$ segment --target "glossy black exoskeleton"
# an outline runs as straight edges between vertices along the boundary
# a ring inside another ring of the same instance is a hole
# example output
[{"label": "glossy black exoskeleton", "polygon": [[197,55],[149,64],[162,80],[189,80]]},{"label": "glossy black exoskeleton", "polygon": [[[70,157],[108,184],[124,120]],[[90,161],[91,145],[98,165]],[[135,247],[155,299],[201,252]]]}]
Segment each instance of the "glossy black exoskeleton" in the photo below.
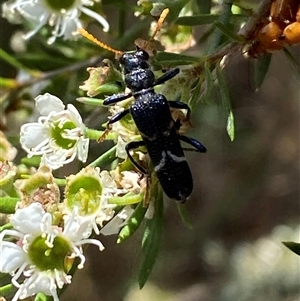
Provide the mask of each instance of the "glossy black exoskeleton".
[{"label": "glossy black exoskeleton", "polygon": [[122,66],[125,77],[125,84],[132,91],[129,93],[120,93],[107,97],[104,101],[104,105],[110,105],[126,99],[133,96],[135,100],[129,108],[113,116],[108,122],[108,126],[113,123],[119,120],[130,112],[143,139],[142,141],[136,141],[128,143],[126,147],[127,154],[133,163],[142,173],[147,174],[147,172],[135,161],[129,151],[142,146],[146,147],[153,165],[154,170],[160,182],[165,193],[169,198],[184,202],[192,192],[193,186],[193,179],[182,148],[179,140],[181,140],[193,146],[194,150],[200,152],[206,152],[206,148],[201,143],[194,139],[179,134],[178,130],[180,126],[177,121],[175,122],[171,116],[170,107],[181,109],[186,109],[189,115],[190,109],[186,104],[178,101],[167,101],[164,95],[155,93],[154,86],[162,84],[179,73],[179,68],[171,69],[156,80],[148,62],[149,56],[147,52],[137,47],[137,51],[123,53],[119,61]]}]

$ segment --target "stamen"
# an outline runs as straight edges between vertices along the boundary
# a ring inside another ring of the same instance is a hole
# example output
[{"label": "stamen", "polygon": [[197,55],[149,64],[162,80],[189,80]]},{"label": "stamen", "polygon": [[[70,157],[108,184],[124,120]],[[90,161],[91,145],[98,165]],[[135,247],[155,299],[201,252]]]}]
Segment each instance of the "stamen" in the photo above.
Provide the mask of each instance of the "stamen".
[{"label": "stamen", "polygon": [[45,213],[43,217],[42,218],[41,224],[40,226],[41,232],[46,233],[51,233],[52,225],[52,217],[50,213]]},{"label": "stamen", "polygon": [[0,242],[1,242],[5,243],[4,242],[3,240],[6,235],[10,235],[16,237],[18,237],[22,239],[24,238],[24,234],[23,234],[18,231],[9,229],[5,229],[7,230],[2,231],[0,235]]},{"label": "stamen", "polygon": [[10,301],[18,301],[21,293],[22,291],[22,289],[23,283],[15,294],[12,300]]},{"label": "stamen", "polygon": [[22,264],[19,268],[16,274],[12,277],[11,281],[14,286],[18,288],[19,288],[23,285],[20,285],[17,281],[18,279],[21,275],[25,269],[28,265],[28,263],[26,262]]},{"label": "stamen", "polygon": [[104,32],[108,32],[109,30],[109,25],[108,23],[102,16],[95,12],[87,8],[82,6],[80,9],[83,13],[91,17],[97,21],[103,26],[103,30]]},{"label": "stamen", "polygon": [[103,244],[98,240],[94,239],[84,239],[78,242],[76,242],[76,245],[78,245],[91,244],[97,245],[99,247],[100,251],[103,251],[105,248]]},{"label": "stamen", "polygon": [[78,214],[79,209],[78,206],[74,206],[72,213],[66,223],[64,229],[63,234],[65,234],[65,235],[69,233],[71,225],[73,224],[75,218]]},{"label": "stamen", "polygon": [[31,38],[34,35],[47,23],[47,19],[45,15],[43,15],[44,19],[45,20],[42,20],[40,24],[37,25],[35,29],[31,31],[24,35],[23,34],[23,39],[27,40]]},{"label": "stamen", "polygon": [[70,284],[71,282],[72,277],[71,275],[67,275],[66,273],[62,271],[58,271],[57,269],[54,269],[54,273],[56,282],[58,287],[61,288],[62,288],[64,284]]},{"label": "stamen", "polygon": [[78,269],[82,269],[84,266],[85,261],[85,257],[82,253],[81,248],[79,248],[73,244],[72,249],[75,254],[75,257],[79,257],[80,261],[80,263],[78,265]]},{"label": "stamen", "polygon": [[100,233],[100,231],[96,222],[94,218],[92,221],[92,226],[94,231],[96,235],[99,235]]},{"label": "stamen", "polygon": [[47,139],[46,139],[39,144],[33,148],[30,149],[30,150],[35,153],[30,156],[37,155],[41,155],[45,153],[46,152],[50,152],[51,150],[48,145],[50,140],[48,137]]}]

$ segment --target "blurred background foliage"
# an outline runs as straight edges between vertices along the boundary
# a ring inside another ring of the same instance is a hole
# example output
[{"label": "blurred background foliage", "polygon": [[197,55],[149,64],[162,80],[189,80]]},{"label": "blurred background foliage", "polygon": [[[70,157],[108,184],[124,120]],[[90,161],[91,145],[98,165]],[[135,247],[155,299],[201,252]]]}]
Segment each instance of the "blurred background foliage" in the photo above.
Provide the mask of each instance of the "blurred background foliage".
[{"label": "blurred background foliage", "polygon": [[[76,273],[72,284],[65,292],[62,300],[129,301],[141,300],[234,301],[295,301],[300,299],[300,270],[299,257],[285,247],[281,241],[300,241],[299,212],[299,117],[300,83],[299,79],[300,49],[297,44],[274,51],[263,43],[257,48],[259,31],[270,19],[270,1],[232,1],[212,1],[205,0],[183,1],[156,1],[171,8],[161,40],[167,52],[179,52],[199,59],[193,96],[194,101],[192,119],[194,127],[188,134],[198,139],[209,149],[206,155],[186,153],[194,178],[194,190],[186,206],[193,228],[189,229],[181,221],[174,202],[166,200],[165,224],[160,251],[152,275],[143,290],[139,291],[136,279],[138,271],[140,232],[120,246],[115,244],[116,237],[100,237],[107,249],[101,254],[92,248],[88,252],[86,268]],[[81,113],[87,126],[99,129],[107,117],[107,109],[95,108],[76,102],[76,98],[85,94],[77,88],[88,76],[86,68],[90,66],[98,66],[104,58],[113,59],[113,55],[84,39],[76,41],[65,41],[58,39],[52,46],[46,43],[47,28],[43,28],[40,33],[25,43],[15,35],[24,27],[10,24],[1,17],[1,48],[22,64],[22,68],[16,68],[1,56],[1,128],[15,146],[19,148],[18,137],[20,126],[33,117],[34,105],[33,99],[37,94],[48,92],[58,96],[66,103],[74,103]],[[102,41],[120,50],[132,50],[136,38],[150,39],[148,30],[153,19],[149,14],[154,1],[139,1],[141,6],[137,7],[136,1],[104,0],[99,6],[111,26],[110,34],[103,33],[93,21],[87,29]],[[269,9],[262,19],[256,19],[256,31],[249,33],[242,39],[237,34],[241,25],[253,18],[262,5],[266,5]],[[152,63],[159,69],[178,64],[179,57],[165,56],[161,51]],[[230,140],[225,130],[228,119],[228,104],[234,115],[234,141]],[[92,143],[89,158],[90,162],[101,153],[108,145]],[[76,171],[80,167],[74,163],[58,171],[56,175],[61,177]],[[213,56],[224,49],[227,56],[220,75],[216,72],[223,55]],[[186,42],[192,33],[196,43],[180,48]],[[208,68],[202,62],[212,57]],[[186,16],[178,15],[184,6]],[[136,11],[142,13],[140,17],[133,16]],[[24,153],[20,150],[18,158],[24,157]],[[237,17],[230,15],[235,8]],[[244,55],[251,49],[250,56]]]}]

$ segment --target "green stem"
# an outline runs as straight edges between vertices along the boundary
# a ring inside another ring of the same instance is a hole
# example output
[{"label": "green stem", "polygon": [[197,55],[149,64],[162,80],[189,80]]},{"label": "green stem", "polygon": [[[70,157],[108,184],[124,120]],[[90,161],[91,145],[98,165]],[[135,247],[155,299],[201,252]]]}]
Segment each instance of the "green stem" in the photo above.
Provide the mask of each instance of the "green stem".
[{"label": "green stem", "polygon": [[[85,136],[90,139],[93,140],[99,140],[99,139],[105,132],[106,131],[102,131],[86,128],[85,129]],[[105,140],[113,140],[117,138],[117,134],[113,132],[109,132],[105,137]]]},{"label": "green stem", "polygon": [[54,180],[57,185],[60,186],[65,186],[67,182],[67,180],[65,179],[59,178],[55,178]]},{"label": "green stem", "polygon": [[18,87],[18,83],[15,79],[0,77],[0,87],[3,88],[11,89],[16,88]]},{"label": "green stem", "polygon": [[8,223],[0,227],[0,233],[7,229],[12,229],[13,227],[14,226],[10,223]]},{"label": "green stem", "polygon": [[115,158],[116,145],[114,146],[106,152],[91,163],[87,166],[93,167],[97,167],[96,166],[102,165],[102,166],[114,160]]},{"label": "green stem", "polygon": [[11,284],[7,284],[7,285],[0,287],[0,296],[8,296],[14,294],[14,293],[16,290],[16,288]]}]

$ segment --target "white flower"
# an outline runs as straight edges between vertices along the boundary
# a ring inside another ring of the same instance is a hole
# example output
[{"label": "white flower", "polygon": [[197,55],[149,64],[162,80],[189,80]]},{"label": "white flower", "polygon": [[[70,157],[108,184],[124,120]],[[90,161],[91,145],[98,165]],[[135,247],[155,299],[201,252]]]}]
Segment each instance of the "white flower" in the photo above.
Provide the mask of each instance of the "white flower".
[{"label": "white flower", "polygon": [[76,39],[77,28],[82,28],[83,26],[79,18],[82,12],[100,23],[103,27],[103,31],[107,32],[109,29],[109,25],[105,19],[102,16],[86,7],[94,4],[95,0],[71,0],[67,1],[47,0],[17,0],[4,3],[2,7],[3,15],[8,20],[13,23],[20,23],[20,15],[35,25],[35,28],[24,36],[25,39],[29,39],[45,25],[48,24],[53,27],[52,36],[48,41],[49,44],[53,43],[57,37],[63,36],[66,39]]},{"label": "white flower", "polygon": [[105,170],[100,173],[99,168],[86,167],[75,175],[70,175],[67,179],[67,183],[65,191],[65,199],[63,211],[65,212],[65,219],[72,212],[76,206],[78,209],[78,216],[81,222],[88,223],[90,224],[90,228],[93,229],[96,234],[100,233],[98,225],[103,228],[103,223],[112,219],[115,213],[114,209],[118,205],[110,203],[110,199],[115,196],[124,195],[128,192],[127,190],[118,188],[116,182],[111,177],[109,173]]},{"label": "white flower", "polygon": [[88,151],[89,139],[84,137],[84,132],[85,128],[80,115],[77,110],[72,104],[68,104],[66,110],[64,105],[60,99],[48,93],[35,97],[36,103],[36,107],[42,116],[34,123],[29,123],[22,125],[20,133],[20,141],[23,148],[28,154],[28,158],[34,155],[42,155],[42,164],[49,166],[52,169],[57,169],[65,164],[72,162],[77,154],[79,161],[86,162]]},{"label": "white flower", "polygon": [[[101,251],[105,248],[98,240],[92,239],[86,239],[90,233],[88,223],[83,224],[79,222],[75,209],[72,215],[68,218],[63,229],[52,224],[52,217],[50,213],[45,212],[40,203],[33,203],[25,208],[17,210],[15,214],[10,218],[14,229],[10,230],[4,230],[0,235],[0,247],[1,253],[0,272],[5,273],[10,273],[12,276],[12,284],[16,286],[18,290],[12,301],[23,299],[36,294],[40,292],[53,297],[54,301],[59,301],[57,292],[57,288],[62,288],[64,284],[71,282],[71,276],[66,273],[71,268],[66,266],[67,259],[71,260],[77,257],[81,258],[78,268],[82,268],[85,261],[81,246],[84,244],[89,243],[97,245]],[[4,237],[8,235],[17,239],[16,243],[9,241],[4,241]],[[22,284],[18,281],[22,274],[25,279]]]}]

